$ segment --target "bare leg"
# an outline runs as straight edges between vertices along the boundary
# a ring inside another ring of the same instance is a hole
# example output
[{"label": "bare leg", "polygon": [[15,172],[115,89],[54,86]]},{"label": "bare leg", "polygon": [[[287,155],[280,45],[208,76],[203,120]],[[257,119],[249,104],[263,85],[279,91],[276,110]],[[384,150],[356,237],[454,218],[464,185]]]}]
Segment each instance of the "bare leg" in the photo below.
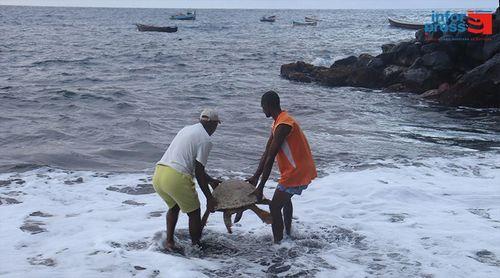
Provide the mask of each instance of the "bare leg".
[{"label": "bare leg", "polygon": [[171,251],[175,249],[174,234],[175,228],[178,218],[179,214],[179,210],[180,210],[178,205],[175,205],[175,206],[169,209],[166,215],[166,219],[167,239],[165,248]]},{"label": "bare leg", "polygon": [[198,209],[188,213],[189,221],[189,230],[191,238],[192,244],[195,245],[199,245],[200,243],[202,227],[201,226],[201,213],[199,207]]},{"label": "bare leg", "polygon": [[274,241],[274,243],[279,244],[283,238],[283,229],[284,229],[282,212],[281,211],[286,203],[290,202],[291,195],[285,192],[279,191],[281,190],[276,189],[272,200],[270,205],[270,209],[272,217],[272,226]]},{"label": "bare leg", "polygon": [[289,237],[291,234],[291,228],[293,212],[293,207],[292,203],[291,198],[290,198],[289,202],[284,205],[283,209],[284,223],[286,233]]}]

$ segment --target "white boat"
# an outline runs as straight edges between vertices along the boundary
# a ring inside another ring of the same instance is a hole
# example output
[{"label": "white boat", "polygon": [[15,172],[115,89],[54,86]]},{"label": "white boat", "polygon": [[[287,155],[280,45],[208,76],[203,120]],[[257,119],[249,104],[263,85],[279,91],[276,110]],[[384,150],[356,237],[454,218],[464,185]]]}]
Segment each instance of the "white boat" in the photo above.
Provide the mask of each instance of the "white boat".
[{"label": "white boat", "polygon": [[317,21],[311,22],[303,22],[293,21],[293,26],[317,26]]},{"label": "white boat", "polygon": [[305,20],[305,22],[317,22],[321,20],[319,19],[318,19],[315,17],[307,17],[306,15]]},{"label": "white boat", "polygon": [[392,18],[389,17],[388,20],[391,26],[407,29],[413,29],[415,30],[424,28],[425,25],[422,23],[418,23],[405,21]]},{"label": "white boat", "polygon": [[171,16],[170,19],[175,20],[195,20],[196,18],[196,11],[192,12],[193,11],[189,11],[185,14],[181,13],[174,15]]}]

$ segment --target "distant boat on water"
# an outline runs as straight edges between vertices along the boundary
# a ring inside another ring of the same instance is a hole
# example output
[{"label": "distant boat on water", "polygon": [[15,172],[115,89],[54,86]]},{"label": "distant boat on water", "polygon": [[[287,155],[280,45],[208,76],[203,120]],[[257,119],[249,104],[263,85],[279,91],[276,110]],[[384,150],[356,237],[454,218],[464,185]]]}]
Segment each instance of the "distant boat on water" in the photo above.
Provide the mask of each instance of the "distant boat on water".
[{"label": "distant boat on water", "polygon": [[411,22],[400,20],[394,19],[389,17],[388,20],[391,26],[398,27],[398,28],[411,29],[415,30],[424,28],[424,24],[420,23]]},{"label": "distant boat on water", "polygon": [[304,22],[294,21],[292,22],[293,26],[315,26],[317,25],[317,21],[311,22]]},{"label": "distant boat on water", "polygon": [[138,31],[145,32],[163,32],[172,33],[177,32],[178,28],[177,26],[171,27],[163,27],[148,25],[140,24],[136,24]]},{"label": "distant boat on water", "polygon": [[306,16],[305,18],[305,22],[317,22],[321,20],[315,17],[310,17]]},{"label": "distant boat on water", "polygon": [[270,16],[267,16],[269,17],[264,16],[259,20],[262,22],[275,22],[276,20],[276,16],[274,15]]},{"label": "distant boat on water", "polygon": [[170,19],[175,20],[195,20],[196,18],[196,11],[188,11],[186,14],[182,13],[181,13],[174,15],[171,16]]}]

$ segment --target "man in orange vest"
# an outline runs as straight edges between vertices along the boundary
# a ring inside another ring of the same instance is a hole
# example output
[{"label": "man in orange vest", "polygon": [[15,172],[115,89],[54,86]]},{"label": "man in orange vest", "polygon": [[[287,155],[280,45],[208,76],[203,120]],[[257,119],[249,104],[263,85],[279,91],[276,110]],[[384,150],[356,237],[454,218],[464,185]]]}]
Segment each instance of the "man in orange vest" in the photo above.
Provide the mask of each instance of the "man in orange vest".
[{"label": "man in orange vest", "polygon": [[283,228],[290,236],[293,208],[291,199],[293,195],[300,195],[303,191],[317,175],[315,166],[309,145],[305,136],[296,120],[290,116],[287,112],[281,109],[280,103],[280,99],[277,93],[273,91],[268,91],[262,96],[261,103],[262,108],[267,118],[272,117],[274,121],[269,139],[255,174],[250,178],[247,181],[256,186],[260,177],[260,182],[254,192],[260,201],[262,199],[264,186],[268,179],[275,159],[277,160],[280,172],[280,178],[270,205],[271,214],[273,219],[272,226],[274,241],[278,245],[283,238]]}]

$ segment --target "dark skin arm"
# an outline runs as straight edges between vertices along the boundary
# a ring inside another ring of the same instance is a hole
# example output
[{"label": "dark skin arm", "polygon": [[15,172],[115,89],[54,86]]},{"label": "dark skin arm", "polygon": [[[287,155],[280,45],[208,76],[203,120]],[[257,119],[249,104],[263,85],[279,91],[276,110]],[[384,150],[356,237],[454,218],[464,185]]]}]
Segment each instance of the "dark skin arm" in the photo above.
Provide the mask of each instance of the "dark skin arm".
[{"label": "dark skin arm", "polygon": [[269,152],[270,147],[273,139],[273,135],[271,132],[271,134],[266,145],[266,147],[264,152],[260,160],[259,165],[254,175],[246,180],[248,182],[255,186],[256,186],[263,171],[265,162],[266,162],[267,155]]},{"label": "dark skin arm", "polygon": [[280,124],[276,129],[271,143],[268,151],[266,157],[263,168],[261,179],[259,184],[254,192],[257,196],[259,201],[262,200],[263,194],[263,189],[268,179],[272,169],[275,158],[281,148],[282,145],[286,138],[290,134],[292,127],[288,125],[284,124]]},{"label": "dark skin arm", "polygon": [[205,167],[200,162],[196,161],[195,162],[195,175],[198,183],[201,189],[207,200],[207,209],[213,213],[216,202],[212,195],[208,186],[209,182],[209,177],[206,173],[205,171]]},{"label": "dark skin arm", "polygon": [[212,188],[212,190],[216,188],[222,181],[217,179],[215,179],[210,176],[205,172],[206,176],[206,178],[208,182]]}]

